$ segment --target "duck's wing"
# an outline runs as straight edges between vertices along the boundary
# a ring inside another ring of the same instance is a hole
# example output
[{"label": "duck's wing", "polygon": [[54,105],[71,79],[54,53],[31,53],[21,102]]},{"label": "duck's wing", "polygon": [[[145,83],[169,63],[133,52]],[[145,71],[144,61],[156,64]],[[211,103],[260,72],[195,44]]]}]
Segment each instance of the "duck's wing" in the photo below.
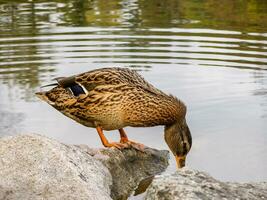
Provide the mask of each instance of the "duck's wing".
[{"label": "duck's wing", "polygon": [[108,70],[108,68],[103,68],[105,69],[100,69],[91,71],[76,75],[68,77],[58,77],[54,79],[55,81],[56,79],[57,83],[55,83],[47,85],[48,86],[58,85],[72,92],[74,96],[78,96],[81,94],[86,94],[93,90],[98,86],[111,85],[115,85],[120,83],[119,79],[115,77],[116,75],[111,71],[113,70]]},{"label": "duck's wing", "polygon": [[159,95],[159,94],[164,95],[166,95],[164,93],[149,83],[138,73],[136,71],[125,68],[101,68],[103,69],[98,69],[81,74],[76,76],[76,77],[75,81],[80,84],[84,86],[88,91],[92,90],[96,87],[100,85],[116,85],[121,84],[141,88],[146,91],[152,93]]},{"label": "duck's wing", "polygon": [[167,95],[161,91],[148,82],[138,73],[136,71],[125,68],[121,68],[119,69],[123,72],[123,76],[128,83],[133,86],[141,88],[146,91],[155,95]]},{"label": "duck's wing", "polygon": [[95,89],[96,87],[101,86],[123,85],[127,85],[140,88],[150,93],[157,95],[165,95],[164,93],[149,83],[139,74],[136,71],[125,68],[101,68],[73,76],[67,77],[59,77],[55,79],[61,87],[65,88],[69,88],[74,95],[77,96],[80,94],[86,94]]},{"label": "duck's wing", "polygon": [[58,77],[54,79],[56,80],[58,85],[73,93],[74,96],[79,96],[81,94],[86,94],[88,91],[85,87],[76,81],[76,77],[75,76],[71,76],[69,77]]}]

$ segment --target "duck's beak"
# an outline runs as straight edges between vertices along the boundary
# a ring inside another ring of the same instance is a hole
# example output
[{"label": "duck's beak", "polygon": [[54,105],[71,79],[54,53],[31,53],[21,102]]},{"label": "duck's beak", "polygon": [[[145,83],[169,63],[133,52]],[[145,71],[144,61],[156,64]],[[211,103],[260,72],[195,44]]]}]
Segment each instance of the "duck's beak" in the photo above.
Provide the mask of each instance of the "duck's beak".
[{"label": "duck's beak", "polygon": [[177,166],[178,169],[184,167],[185,166],[186,156],[175,156],[176,160]]}]

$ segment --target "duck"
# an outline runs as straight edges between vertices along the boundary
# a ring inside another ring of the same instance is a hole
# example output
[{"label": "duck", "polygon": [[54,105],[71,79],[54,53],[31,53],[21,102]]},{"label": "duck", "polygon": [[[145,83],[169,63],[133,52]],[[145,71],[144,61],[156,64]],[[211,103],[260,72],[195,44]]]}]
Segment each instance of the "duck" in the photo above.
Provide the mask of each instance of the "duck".
[{"label": "duck", "polygon": [[[136,71],[129,68],[111,67],[109,68],[102,68],[67,77],[59,77],[54,79],[55,83],[49,84],[44,87],[51,86],[53,87],[49,90],[35,93],[39,98],[47,103],[66,116],[87,127],[95,128],[104,147],[114,147],[120,149],[126,148],[132,146],[140,150],[144,148],[143,144],[129,140],[124,129],[126,127],[143,127],[164,126],[164,139],[176,160],[177,168],[181,168],[185,166],[186,157],[192,146],[192,139],[190,131],[186,121],[186,106],[181,100],[174,96],[166,94],[149,83]],[[120,142],[110,142],[105,136],[103,131],[109,131],[112,130],[118,130],[120,135]]]}]

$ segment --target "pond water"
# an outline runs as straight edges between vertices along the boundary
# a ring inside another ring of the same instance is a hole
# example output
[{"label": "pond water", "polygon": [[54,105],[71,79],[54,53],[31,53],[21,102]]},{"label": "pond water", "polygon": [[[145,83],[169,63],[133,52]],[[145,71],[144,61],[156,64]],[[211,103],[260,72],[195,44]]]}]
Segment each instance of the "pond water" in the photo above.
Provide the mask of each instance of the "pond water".
[{"label": "pond water", "polygon": [[[262,181],[267,179],[267,8],[267,4],[264,0],[238,1],[227,0],[223,1],[211,0],[202,1],[188,0],[148,0],[99,0],[41,1],[37,3],[22,1],[0,1],[0,136],[22,133],[39,133],[64,142],[74,144],[87,144],[93,147],[101,147],[100,140],[95,130],[81,125],[67,118],[35,97],[34,93],[57,76],[67,76],[102,67],[120,66],[138,70],[147,80],[157,87],[182,99],[188,106],[187,120],[193,136],[193,145],[186,164],[191,168],[205,171],[220,180],[235,181]],[[163,136],[163,127],[151,128],[126,128],[130,138],[157,149],[167,149]],[[119,134],[115,131],[105,133],[110,140],[119,140]],[[171,156],[168,173],[175,171],[175,162]]]}]

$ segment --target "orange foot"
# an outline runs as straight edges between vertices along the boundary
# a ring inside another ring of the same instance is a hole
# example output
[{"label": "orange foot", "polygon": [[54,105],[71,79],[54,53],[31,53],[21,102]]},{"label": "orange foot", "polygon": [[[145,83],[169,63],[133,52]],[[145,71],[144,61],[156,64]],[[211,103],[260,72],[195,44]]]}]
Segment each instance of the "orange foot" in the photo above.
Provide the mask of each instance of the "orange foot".
[{"label": "orange foot", "polygon": [[125,143],[113,142],[109,143],[105,143],[104,146],[110,148],[110,147],[114,147],[120,150],[125,148],[129,148],[129,145]]},{"label": "orange foot", "polygon": [[107,139],[103,133],[103,129],[102,128],[98,126],[97,128],[96,126],[96,129],[100,137],[102,144],[106,147],[116,147],[118,149],[129,148],[129,145],[121,143],[116,142],[112,142],[110,143]]},{"label": "orange foot", "polygon": [[135,142],[130,140],[127,139],[129,138],[124,138],[122,137],[120,141],[120,144],[127,144],[127,145],[136,149],[142,152],[144,152],[145,148],[145,145],[144,145],[140,143]]}]

